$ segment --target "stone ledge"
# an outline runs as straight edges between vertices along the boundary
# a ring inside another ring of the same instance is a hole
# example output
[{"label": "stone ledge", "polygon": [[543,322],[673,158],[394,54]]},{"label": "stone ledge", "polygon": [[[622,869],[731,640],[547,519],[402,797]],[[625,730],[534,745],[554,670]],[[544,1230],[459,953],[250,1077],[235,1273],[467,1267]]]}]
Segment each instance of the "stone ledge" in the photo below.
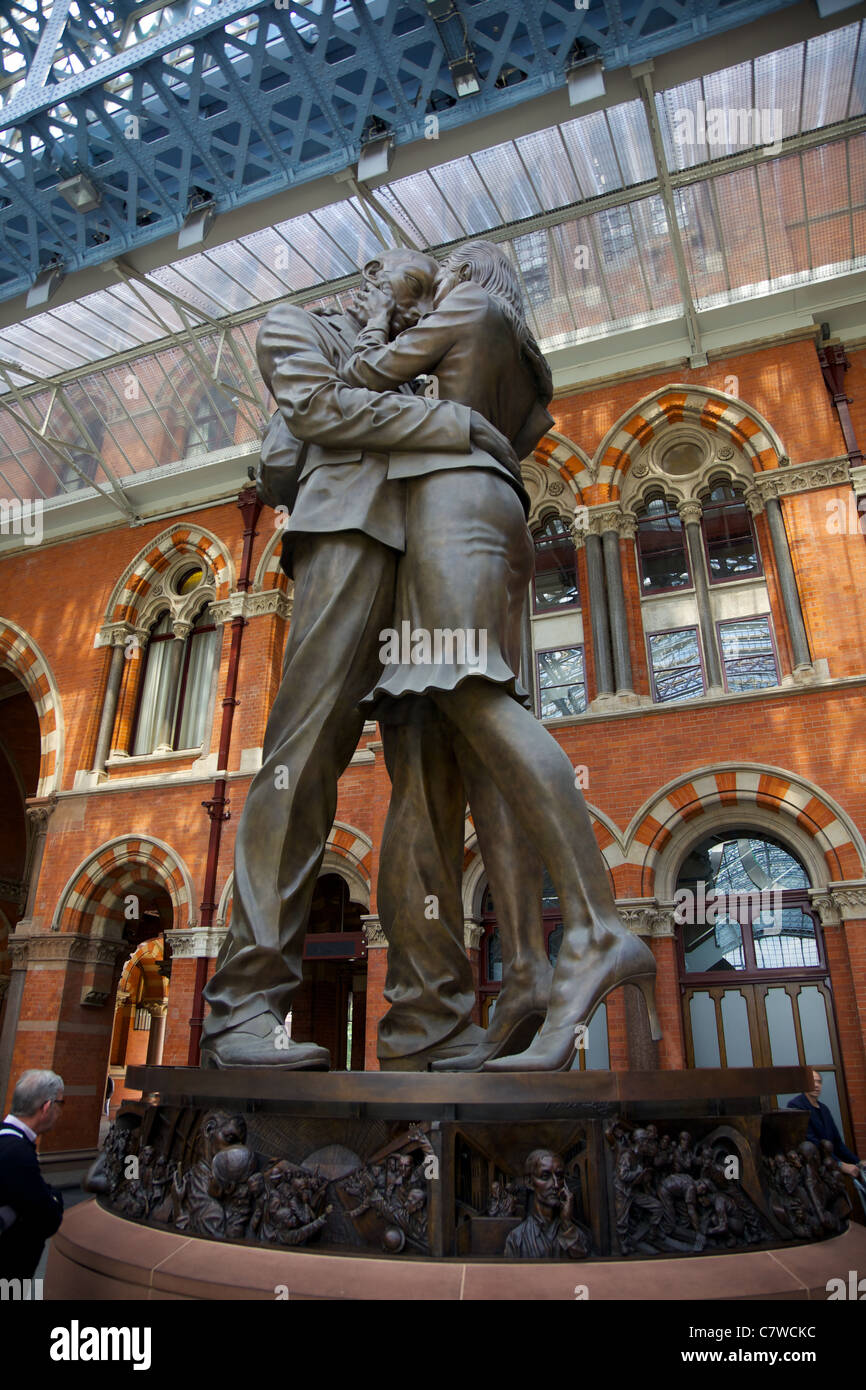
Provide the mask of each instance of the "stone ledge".
[{"label": "stone ledge", "polygon": [[866,1228],[853,1224],[845,1234],[822,1242],[767,1251],[637,1260],[505,1263],[484,1261],[400,1259],[399,1263],[374,1256],[346,1256],[307,1250],[273,1251],[159,1231],[111,1215],[92,1200],[72,1208],[51,1244],[45,1280],[46,1300],[275,1300],[277,1288],[288,1290],[288,1299],[473,1301],[478,1300],[574,1300],[577,1285],[585,1285],[589,1301],[827,1300],[827,1281],[866,1267]]}]

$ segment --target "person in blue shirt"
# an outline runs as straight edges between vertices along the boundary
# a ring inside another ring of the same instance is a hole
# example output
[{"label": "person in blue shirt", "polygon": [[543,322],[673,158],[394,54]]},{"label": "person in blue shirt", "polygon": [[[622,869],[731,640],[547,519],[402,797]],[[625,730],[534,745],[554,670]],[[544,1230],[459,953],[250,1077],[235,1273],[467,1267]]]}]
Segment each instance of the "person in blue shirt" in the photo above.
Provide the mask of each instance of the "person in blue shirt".
[{"label": "person in blue shirt", "polygon": [[842,1171],[853,1179],[862,1203],[866,1211],[866,1166],[845,1143],[828,1106],[819,1100],[823,1082],[821,1073],[813,1069],[813,1086],[811,1091],[794,1096],[788,1103],[788,1107],[809,1112],[807,1139],[820,1149],[821,1141],[828,1140],[833,1144],[833,1152]]}]

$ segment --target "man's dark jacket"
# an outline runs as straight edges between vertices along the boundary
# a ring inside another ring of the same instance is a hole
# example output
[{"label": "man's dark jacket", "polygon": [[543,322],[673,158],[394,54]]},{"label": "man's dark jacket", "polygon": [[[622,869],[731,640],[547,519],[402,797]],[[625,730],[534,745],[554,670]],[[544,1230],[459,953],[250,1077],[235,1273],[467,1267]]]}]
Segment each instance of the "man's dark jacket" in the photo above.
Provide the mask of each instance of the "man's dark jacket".
[{"label": "man's dark jacket", "polygon": [[840,1161],[855,1165],[859,1163],[858,1157],[848,1148],[839,1132],[831,1112],[825,1103],[819,1102],[817,1108],[811,1104],[806,1094],[802,1093],[788,1101],[788,1107],[809,1112],[809,1123],[806,1138],[820,1148],[820,1142],[826,1139],[832,1141],[834,1156]]},{"label": "man's dark jacket", "polygon": [[57,1231],[63,1218],[63,1197],[45,1182],[41,1174],[35,1145],[23,1132],[3,1124],[0,1128],[0,1207],[10,1207],[16,1212],[16,1220],[0,1237],[0,1278],[32,1278],[40,1260],[45,1241]]}]

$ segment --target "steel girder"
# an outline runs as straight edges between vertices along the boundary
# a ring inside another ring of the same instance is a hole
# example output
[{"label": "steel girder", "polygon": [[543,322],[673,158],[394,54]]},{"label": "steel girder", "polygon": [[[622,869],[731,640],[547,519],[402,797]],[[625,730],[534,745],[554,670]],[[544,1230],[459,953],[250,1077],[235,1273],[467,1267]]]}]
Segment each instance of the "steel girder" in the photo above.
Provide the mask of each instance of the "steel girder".
[{"label": "steel girder", "polygon": [[[354,164],[371,121],[384,123],[400,145],[431,135],[430,115],[446,130],[563,86],[568,60],[578,39],[612,68],[632,64],[783,8],[795,0],[589,0],[585,9],[575,0],[459,0],[437,21],[427,0],[275,0],[186,2],[164,10],[161,27],[131,46],[119,47],[121,31],[149,8],[129,0],[106,4],[55,0],[46,17],[44,0],[13,0],[0,15],[0,37],[5,71],[29,76],[9,88],[0,121],[0,299],[22,293],[46,264],[61,260],[68,271],[95,265],[177,231],[193,203],[205,199],[222,212]],[[56,187],[79,172],[97,189],[99,204],[85,213],[71,208]],[[482,90],[458,101],[449,67],[469,46]]]}]

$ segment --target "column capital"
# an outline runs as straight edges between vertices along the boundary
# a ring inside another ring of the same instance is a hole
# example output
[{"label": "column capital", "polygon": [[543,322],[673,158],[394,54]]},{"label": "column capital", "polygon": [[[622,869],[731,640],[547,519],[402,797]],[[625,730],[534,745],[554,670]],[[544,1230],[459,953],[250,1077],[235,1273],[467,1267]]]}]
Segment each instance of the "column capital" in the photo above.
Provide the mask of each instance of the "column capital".
[{"label": "column capital", "polygon": [[472,949],[479,951],[484,929],[481,923],[475,918],[464,918],[464,945],[467,950]]},{"label": "column capital", "polygon": [[684,525],[695,524],[700,524],[703,512],[702,506],[700,502],[694,499],[685,499],[677,503],[677,511]]},{"label": "column capital", "polygon": [[757,487],[751,485],[745,489],[744,495],[746,504],[752,516],[756,516],[762,513],[765,507],[765,499],[761,492]]},{"label": "column capital", "polygon": [[387,940],[378,914],[362,914],[361,919],[366,939],[367,949],[387,947]]},{"label": "column capital", "polygon": [[674,903],[659,903],[656,897],[651,898],[629,898],[617,899],[616,906],[623,923],[633,934],[652,938],[671,937],[675,936]]},{"label": "column capital", "polygon": [[140,1007],[144,1008],[150,1015],[152,1019],[164,1018],[167,1014],[168,1010],[168,1004],[164,1001],[142,1001]]},{"label": "column capital", "polygon": [[38,799],[34,798],[28,799],[25,805],[25,814],[27,819],[36,831],[44,827],[57,806],[58,802],[56,797]]},{"label": "column capital", "polygon": [[227,933],[227,929],[191,927],[165,931],[164,936],[165,943],[170,947],[173,960],[188,958],[212,958],[217,956]]}]

